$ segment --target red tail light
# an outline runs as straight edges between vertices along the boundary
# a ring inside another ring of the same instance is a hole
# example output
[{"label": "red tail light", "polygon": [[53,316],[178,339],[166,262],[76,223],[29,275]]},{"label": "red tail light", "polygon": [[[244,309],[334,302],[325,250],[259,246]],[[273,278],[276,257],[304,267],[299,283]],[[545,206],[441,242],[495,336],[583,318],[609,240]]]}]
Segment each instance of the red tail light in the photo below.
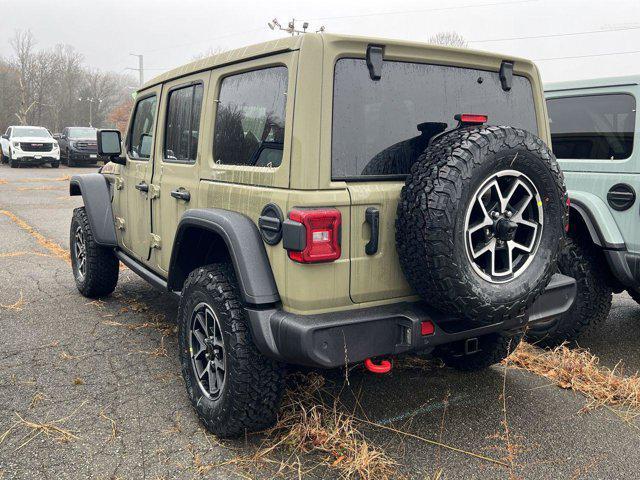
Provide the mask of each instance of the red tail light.
[{"label": "red tail light", "polygon": [[285,222],[285,237],[290,234],[294,240],[284,239],[284,247],[289,250],[288,255],[294,261],[302,263],[310,263],[334,261],[341,256],[340,239],[341,215],[337,209],[314,209],[304,210],[292,210],[289,214],[289,221]]},{"label": "red tail light", "polygon": [[488,120],[488,116],[483,114],[477,114],[461,113],[463,114],[458,114],[453,117],[457,120],[462,124],[473,125],[480,125],[486,123]]}]

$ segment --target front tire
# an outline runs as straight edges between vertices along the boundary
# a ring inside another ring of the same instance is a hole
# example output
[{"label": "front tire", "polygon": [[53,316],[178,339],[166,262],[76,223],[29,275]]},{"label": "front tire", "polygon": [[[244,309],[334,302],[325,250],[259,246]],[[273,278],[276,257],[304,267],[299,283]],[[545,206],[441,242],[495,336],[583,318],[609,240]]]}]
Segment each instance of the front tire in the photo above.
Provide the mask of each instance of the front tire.
[{"label": "front tire", "polygon": [[471,372],[483,370],[495,364],[499,363],[511,354],[522,340],[523,334],[519,332],[505,332],[488,334],[478,338],[478,351],[471,353],[465,354],[464,349],[464,343],[458,342],[454,344],[442,347],[434,354],[442,360],[445,365],[457,370]]},{"label": "front tire", "polygon": [[95,298],[105,296],[113,292],[117,284],[119,272],[119,262],[112,250],[101,246],[95,242],[89,221],[84,207],[74,209],[70,231],[70,248],[72,268],[77,288],[84,297]]},{"label": "front tire", "polygon": [[527,337],[538,345],[544,347],[554,347],[566,341],[573,342],[582,334],[590,330],[594,330],[606,321],[611,308],[612,300],[612,290],[607,281],[608,277],[607,268],[602,258],[592,245],[585,245],[570,239],[558,258],[558,268],[562,274],[575,278],[577,287],[576,298],[571,308],[560,317],[547,322],[531,324],[527,332]]},{"label": "front tire", "polygon": [[232,267],[227,264],[212,264],[192,271],[184,284],[178,312],[179,346],[183,377],[189,398],[199,418],[209,431],[221,438],[233,438],[248,432],[259,431],[272,425],[275,421],[284,389],[284,370],[281,364],[262,355],[253,343],[245,312],[240,301],[237,283]]}]

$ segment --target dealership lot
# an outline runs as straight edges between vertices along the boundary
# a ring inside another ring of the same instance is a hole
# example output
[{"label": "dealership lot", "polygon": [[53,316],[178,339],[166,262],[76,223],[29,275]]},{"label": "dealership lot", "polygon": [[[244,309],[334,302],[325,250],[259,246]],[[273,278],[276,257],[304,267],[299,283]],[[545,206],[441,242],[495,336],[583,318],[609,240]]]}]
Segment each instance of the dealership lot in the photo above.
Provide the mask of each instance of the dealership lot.
[{"label": "dealership lot", "polygon": [[[121,269],[121,279],[113,296],[93,303],[77,293],[66,254],[71,211],[83,201],[78,197],[68,197],[68,175],[95,169],[43,168],[10,169],[3,164],[0,168],[0,464],[0,479],[41,478],[270,478],[278,467],[270,463],[237,462],[239,458],[250,457],[262,440],[259,435],[224,443],[205,433],[188,402],[180,375],[173,319],[177,308],[176,299],[149,286],[129,270]],[[398,461],[400,472],[410,478],[429,478],[441,471],[441,478],[635,478],[639,458],[640,423],[606,408],[584,413],[585,399],[571,390],[562,390],[533,374],[509,369],[494,367],[479,374],[466,374],[435,367],[428,371],[398,370],[383,378],[356,369],[350,373],[349,384],[344,386],[342,373],[327,374],[346,406],[374,422],[415,435],[411,436],[378,428],[365,429],[368,438]],[[625,294],[617,296],[605,329],[581,341],[610,368],[622,360],[627,375],[639,370],[640,307]],[[414,436],[437,441],[468,452],[451,451],[424,442]],[[319,468],[308,475],[332,479],[336,472]],[[507,463],[506,467],[469,455],[469,451]],[[311,468],[317,458],[302,455],[302,468]],[[283,477],[297,477],[297,471],[283,470]],[[502,392],[506,393],[506,436]],[[284,450],[273,458],[287,457]]]}]

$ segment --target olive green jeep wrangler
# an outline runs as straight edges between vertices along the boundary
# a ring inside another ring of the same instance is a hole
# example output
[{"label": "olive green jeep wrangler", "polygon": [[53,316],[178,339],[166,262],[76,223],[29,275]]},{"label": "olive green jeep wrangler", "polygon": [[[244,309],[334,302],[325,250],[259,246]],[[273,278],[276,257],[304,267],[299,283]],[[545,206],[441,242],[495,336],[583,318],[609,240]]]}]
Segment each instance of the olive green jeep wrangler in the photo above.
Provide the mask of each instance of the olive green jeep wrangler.
[{"label": "olive green jeep wrangler", "polygon": [[72,177],[70,194],[83,196],[84,206],[75,210],[71,225],[71,257],[77,287],[84,296],[109,295],[117,284],[119,260],[154,285],[179,296],[179,349],[188,396],[206,428],[223,437],[268,427],[276,417],[283,390],[285,364],[330,368],[361,362],[371,371],[387,372],[391,365],[383,356],[429,351],[451,366],[467,370],[483,368],[503,359],[518,342],[528,322],[545,321],[570,309],[575,293],[575,280],[556,273],[556,258],[564,242],[568,211],[563,176],[550,149],[547,117],[539,75],[532,62],[471,51],[397,41],[308,33],[228,52],[183,66],[151,80],[139,90],[122,149],[119,131],[103,129],[98,136],[99,153],[112,159],[99,173]]}]

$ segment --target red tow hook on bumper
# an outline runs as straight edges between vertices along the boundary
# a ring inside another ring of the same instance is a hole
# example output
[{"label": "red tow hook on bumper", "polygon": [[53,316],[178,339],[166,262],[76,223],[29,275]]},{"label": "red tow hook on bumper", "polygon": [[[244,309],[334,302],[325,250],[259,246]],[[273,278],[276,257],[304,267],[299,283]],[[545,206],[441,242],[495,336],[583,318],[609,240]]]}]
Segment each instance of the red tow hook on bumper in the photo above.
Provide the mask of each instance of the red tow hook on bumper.
[{"label": "red tow hook on bumper", "polygon": [[386,360],[382,360],[379,364],[376,364],[369,358],[364,361],[365,368],[369,371],[373,373],[380,374],[386,374],[391,370],[392,366],[390,361]]}]

